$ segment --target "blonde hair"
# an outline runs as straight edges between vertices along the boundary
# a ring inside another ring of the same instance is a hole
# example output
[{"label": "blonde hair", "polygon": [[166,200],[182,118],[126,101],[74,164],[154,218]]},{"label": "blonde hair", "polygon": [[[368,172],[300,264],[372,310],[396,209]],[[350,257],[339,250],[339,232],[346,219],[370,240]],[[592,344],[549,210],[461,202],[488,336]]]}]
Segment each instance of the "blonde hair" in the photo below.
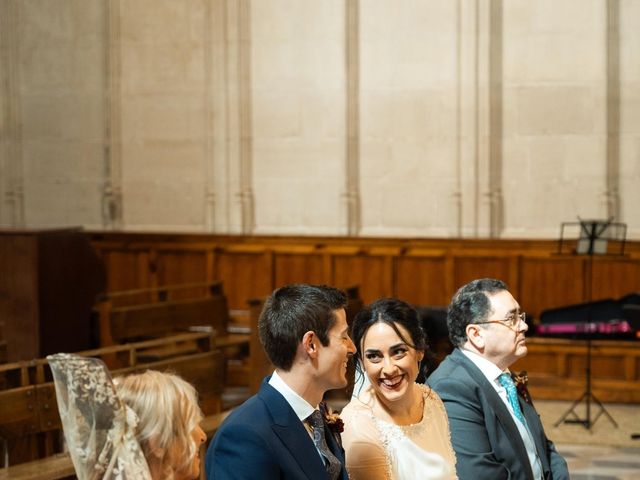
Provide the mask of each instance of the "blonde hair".
[{"label": "blonde hair", "polygon": [[197,393],[193,386],[175,374],[148,370],[142,373],[114,379],[119,398],[137,414],[138,420],[136,435],[151,471],[158,471],[162,479],[172,480],[177,472],[188,472],[198,450],[190,434],[202,420],[203,415],[197,401]]}]

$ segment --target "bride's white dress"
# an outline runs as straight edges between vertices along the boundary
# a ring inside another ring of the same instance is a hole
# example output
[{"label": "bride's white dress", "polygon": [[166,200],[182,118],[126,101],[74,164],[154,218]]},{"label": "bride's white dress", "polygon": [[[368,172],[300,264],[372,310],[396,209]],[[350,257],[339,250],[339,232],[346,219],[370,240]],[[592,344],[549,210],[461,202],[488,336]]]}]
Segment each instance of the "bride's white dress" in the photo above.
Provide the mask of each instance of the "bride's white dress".
[{"label": "bride's white dress", "polygon": [[344,408],[340,415],[346,426],[342,435],[349,477],[353,480],[448,480],[457,478],[455,468],[456,458],[451,445],[448,419],[441,399],[427,386],[419,385],[423,392],[424,408],[422,420],[417,424],[402,426],[384,421],[374,416],[371,403],[376,400],[370,386]]}]

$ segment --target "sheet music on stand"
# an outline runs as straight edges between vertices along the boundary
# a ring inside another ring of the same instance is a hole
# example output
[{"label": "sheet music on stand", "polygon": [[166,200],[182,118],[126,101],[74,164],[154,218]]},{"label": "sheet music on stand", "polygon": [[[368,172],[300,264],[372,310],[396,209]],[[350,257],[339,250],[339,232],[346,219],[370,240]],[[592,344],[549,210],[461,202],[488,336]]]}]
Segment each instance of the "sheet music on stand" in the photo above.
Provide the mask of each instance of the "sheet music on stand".
[{"label": "sheet music on stand", "polygon": [[558,254],[595,255],[624,255],[627,225],[620,222],[613,222],[613,218],[607,219],[580,219],[578,216],[578,222],[565,222],[561,223],[561,229],[558,244]]}]

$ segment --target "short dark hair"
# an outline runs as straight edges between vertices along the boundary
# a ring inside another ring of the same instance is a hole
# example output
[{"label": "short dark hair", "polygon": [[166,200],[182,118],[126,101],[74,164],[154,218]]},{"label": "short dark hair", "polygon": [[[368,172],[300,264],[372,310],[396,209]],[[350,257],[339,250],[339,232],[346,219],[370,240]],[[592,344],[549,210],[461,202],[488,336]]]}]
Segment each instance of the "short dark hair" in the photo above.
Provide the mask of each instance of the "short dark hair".
[{"label": "short dark hair", "polygon": [[454,346],[461,347],[467,340],[466,329],[467,325],[481,322],[487,320],[488,316],[491,312],[491,305],[489,296],[502,291],[508,290],[507,286],[503,281],[491,278],[475,279],[459,289],[453,297],[447,311],[447,322],[450,340]]},{"label": "short dark hair", "polygon": [[268,357],[274,366],[285,371],[289,371],[293,364],[298,346],[306,332],[313,331],[317,336],[322,345],[328,345],[329,341],[328,333],[336,322],[335,310],[345,308],[347,304],[347,298],[344,292],[336,288],[324,285],[293,284],[276,289],[267,299],[258,322],[258,328],[260,340]]},{"label": "short dark hair", "polygon": [[[420,321],[416,309],[409,304],[401,300],[392,298],[384,298],[376,301],[358,312],[353,321],[351,332],[351,336],[357,350],[357,357],[363,361],[362,340],[369,328],[378,323],[384,323],[390,326],[403,341],[408,345],[418,350],[427,352],[427,338]],[[402,326],[409,334],[411,338],[405,338],[398,327],[398,325]]]}]

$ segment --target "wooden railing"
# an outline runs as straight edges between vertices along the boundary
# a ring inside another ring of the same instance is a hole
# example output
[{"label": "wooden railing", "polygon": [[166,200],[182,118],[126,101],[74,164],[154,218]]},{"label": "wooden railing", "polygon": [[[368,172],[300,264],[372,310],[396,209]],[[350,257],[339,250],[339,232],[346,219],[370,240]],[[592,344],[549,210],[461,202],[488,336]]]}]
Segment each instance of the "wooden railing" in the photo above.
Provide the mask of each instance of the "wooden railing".
[{"label": "wooden railing", "polygon": [[[4,468],[0,468],[0,480],[58,480],[68,478],[75,478],[75,473],[71,458],[68,453],[59,453],[44,458]],[[206,480],[204,461],[206,450],[208,443],[213,437],[225,418],[229,415],[230,411],[225,411],[218,413],[206,416],[201,423],[203,430],[207,436],[207,442],[201,447],[200,456],[201,460],[200,475],[201,480]]]},{"label": "wooden railing", "polygon": [[[514,371],[527,370],[529,378],[529,388],[534,399],[576,400],[586,388],[586,377],[587,347],[586,340],[578,340],[543,338],[527,339],[528,352],[527,356],[519,360],[511,367]],[[593,340],[592,345],[591,377],[593,394],[602,402],[640,403],[640,346],[637,341],[609,340]]]},{"label": "wooden railing", "polygon": [[[0,365],[0,435],[8,444],[10,465],[53,455],[61,450],[61,425],[57,407],[55,391],[47,360],[42,359]],[[198,390],[201,406],[205,414],[215,414],[222,410],[224,358],[221,352],[215,348],[212,333],[187,333],[162,339],[103,348],[79,353],[80,355],[105,359],[116,359],[119,367],[111,371],[113,375],[122,375],[152,369],[163,371],[168,370],[178,373]],[[197,350],[186,354],[182,353],[151,361],[143,360],[149,352],[173,345],[168,351],[183,351],[181,344],[197,345]]]},{"label": "wooden railing", "polygon": [[[249,377],[247,363],[249,343],[249,333],[231,333],[233,327],[225,293],[221,282],[193,283],[153,287],[111,292],[102,295],[95,308],[98,313],[101,347],[148,339],[159,338],[185,331],[200,331],[212,333],[216,347],[224,351],[227,362],[225,385],[248,386]],[[177,346],[172,345],[144,352],[148,360],[178,353],[166,350]],[[194,345],[181,344],[185,354],[194,349]],[[112,369],[119,365],[112,359],[105,359]]]}]

